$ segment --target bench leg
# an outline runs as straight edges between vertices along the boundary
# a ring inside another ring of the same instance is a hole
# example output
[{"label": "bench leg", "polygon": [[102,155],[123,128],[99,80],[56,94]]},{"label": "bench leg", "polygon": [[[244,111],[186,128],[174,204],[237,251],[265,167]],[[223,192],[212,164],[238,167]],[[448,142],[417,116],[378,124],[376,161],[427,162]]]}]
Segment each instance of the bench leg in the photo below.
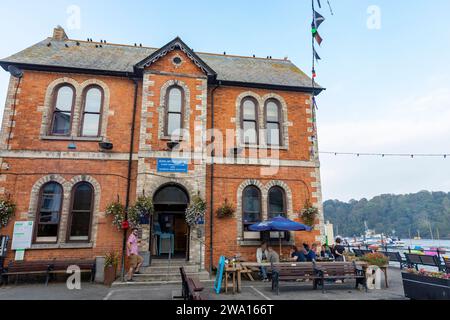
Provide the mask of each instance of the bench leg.
[{"label": "bench leg", "polygon": [[48,271],[46,275],[45,286],[49,286],[48,285],[50,278],[50,274]]},{"label": "bench leg", "polygon": [[325,286],[324,288],[325,284],[324,278],[321,279],[322,292],[324,295],[325,291]]},{"label": "bench leg", "polygon": [[19,284],[18,283],[18,280],[19,276],[18,273],[15,278],[15,285]]}]

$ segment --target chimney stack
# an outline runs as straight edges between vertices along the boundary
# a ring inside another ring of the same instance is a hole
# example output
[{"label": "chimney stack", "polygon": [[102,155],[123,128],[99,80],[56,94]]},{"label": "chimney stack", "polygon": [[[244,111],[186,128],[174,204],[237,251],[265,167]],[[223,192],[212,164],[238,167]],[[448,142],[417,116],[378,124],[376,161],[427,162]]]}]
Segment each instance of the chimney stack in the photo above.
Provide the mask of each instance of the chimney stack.
[{"label": "chimney stack", "polygon": [[54,27],[53,35],[53,39],[58,41],[62,41],[67,40],[69,39],[64,29],[59,24],[55,29]]}]

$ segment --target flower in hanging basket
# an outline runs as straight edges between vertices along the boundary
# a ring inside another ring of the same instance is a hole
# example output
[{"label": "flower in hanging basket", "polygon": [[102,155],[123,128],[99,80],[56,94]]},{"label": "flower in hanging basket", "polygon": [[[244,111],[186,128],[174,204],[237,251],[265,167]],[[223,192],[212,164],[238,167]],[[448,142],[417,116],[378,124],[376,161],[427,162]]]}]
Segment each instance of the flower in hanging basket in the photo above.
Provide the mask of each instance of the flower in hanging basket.
[{"label": "flower in hanging basket", "polygon": [[7,226],[7,225],[11,219],[15,214],[16,206],[11,200],[7,199],[0,199],[0,228]]},{"label": "flower in hanging basket", "polygon": [[125,208],[121,203],[117,201],[112,203],[106,208],[105,213],[106,216],[111,216],[113,219],[113,225],[117,227],[120,231],[123,227],[123,223],[125,219]]},{"label": "flower in hanging basket", "polygon": [[205,215],[206,209],[206,202],[198,195],[193,198],[191,203],[186,210],[186,222],[187,222],[189,226],[193,226],[198,225],[199,221],[203,221]]},{"label": "flower in hanging basket", "polygon": [[136,227],[140,224],[148,224],[149,218],[154,212],[154,208],[153,203],[151,198],[144,195],[139,197],[134,206],[130,207],[128,211],[128,218],[132,226]]},{"label": "flower in hanging basket", "polygon": [[311,227],[314,227],[315,221],[317,217],[319,212],[318,208],[312,206],[309,200],[307,200],[305,204],[305,207],[301,210],[300,217],[305,224]]},{"label": "flower in hanging basket", "polygon": [[228,202],[228,199],[225,199],[225,202],[218,208],[217,213],[217,217],[219,218],[232,217],[235,212],[235,207],[234,209],[233,205]]}]

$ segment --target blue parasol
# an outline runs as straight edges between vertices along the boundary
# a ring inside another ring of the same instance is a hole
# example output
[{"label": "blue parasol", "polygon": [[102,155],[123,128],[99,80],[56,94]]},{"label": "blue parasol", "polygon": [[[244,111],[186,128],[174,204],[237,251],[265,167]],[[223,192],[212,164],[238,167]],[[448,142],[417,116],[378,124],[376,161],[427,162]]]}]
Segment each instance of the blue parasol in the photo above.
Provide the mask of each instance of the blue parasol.
[{"label": "blue parasol", "polygon": [[[313,229],[308,226],[288,219],[281,216],[276,217],[271,219],[272,220],[265,221],[249,226],[249,231],[276,231],[280,232],[283,231],[310,231]],[[279,238],[280,242],[280,256],[281,254],[281,233]]]}]

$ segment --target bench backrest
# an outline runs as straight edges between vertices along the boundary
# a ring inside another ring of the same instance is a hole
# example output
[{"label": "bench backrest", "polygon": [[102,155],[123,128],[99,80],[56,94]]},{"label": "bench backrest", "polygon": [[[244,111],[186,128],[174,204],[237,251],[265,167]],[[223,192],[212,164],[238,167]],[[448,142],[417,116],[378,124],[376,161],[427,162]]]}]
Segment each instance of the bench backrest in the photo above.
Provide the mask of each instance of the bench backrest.
[{"label": "bench backrest", "polygon": [[398,262],[403,262],[403,260],[399,252],[391,252],[385,251],[381,251],[379,252],[383,254],[390,259],[389,260],[389,261]]},{"label": "bench backrest", "polygon": [[315,267],[321,270],[322,270],[325,275],[334,276],[354,275],[356,272],[356,267],[354,263],[352,262],[333,262],[329,263],[317,263]]},{"label": "bench backrest", "polygon": [[50,262],[51,269],[57,271],[66,270],[71,266],[77,266],[81,269],[84,270],[89,269],[93,269],[95,266],[95,261],[93,260],[77,260],[57,261],[56,260]]},{"label": "bench backrest", "polygon": [[44,272],[50,270],[50,263],[47,261],[18,261],[14,262],[10,262],[7,268],[7,272],[11,273],[24,272]]},{"label": "bench backrest", "polygon": [[408,262],[408,263],[417,264],[440,267],[440,262],[438,257],[436,256],[421,255],[417,254],[413,254],[405,253],[406,258]]},{"label": "bench backrest", "polygon": [[281,277],[286,276],[305,276],[314,274],[314,266],[312,262],[311,263],[305,262],[307,263],[294,263],[287,265],[289,264],[273,264],[272,267],[275,272]]},{"label": "bench backrest", "polygon": [[363,256],[362,250],[361,249],[357,249],[356,248],[352,249],[356,257],[360,257]]}]

